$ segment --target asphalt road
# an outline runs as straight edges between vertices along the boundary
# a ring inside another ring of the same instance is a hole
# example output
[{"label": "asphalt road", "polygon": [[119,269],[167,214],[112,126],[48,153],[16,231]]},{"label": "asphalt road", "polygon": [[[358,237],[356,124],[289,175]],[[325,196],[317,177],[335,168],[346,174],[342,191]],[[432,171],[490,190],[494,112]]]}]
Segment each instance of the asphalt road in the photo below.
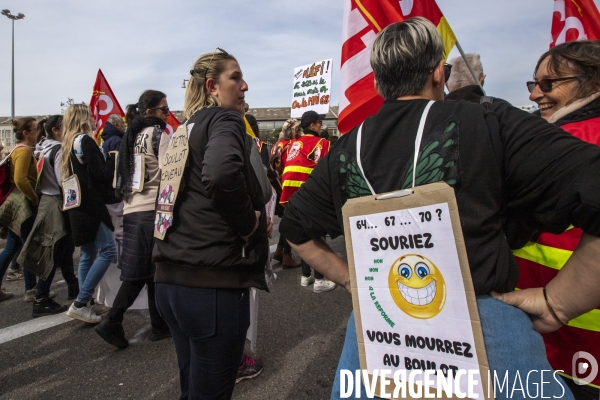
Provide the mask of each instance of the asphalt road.
[{"label": "asphalt road", "polygon": [[[125,315],[124,328],[131,345],[123,351],[107,344],[93,331],[93,327],[64,316],[31,319],[32,304],[23,302],[24,283],[20,281],[4,282],[4,288],[15,293],[14,297],[0,303],[0,399],[177,399],[180,393],[175,351],[171,338],[154,343],[148,340],[149,320],[147,311],[130,311]],[[261,292],[259,298],[257,355],[263,359],[265,366],[263,373],[255,379],[244,381],[237,385],[232,398],[242,400],[285,399],[328,399],[344,337],[347,320],[352,307],[350,295],[342,288],[322,294],[312,293],[312,286],[305,288],[300,286],[301,269],[282,270],[280,264],[275,264],[274,268],[278,278],[270,293]],[[55,300],[66,305],[67,286],[58,272],[52,290],[57,293]],[[338,254],[345,256],[345,245],[342,237],[329,242]],[[43,330],[45,324],[57,324]],[[276,237],[271,240],[271,245],[277,242]]]}]

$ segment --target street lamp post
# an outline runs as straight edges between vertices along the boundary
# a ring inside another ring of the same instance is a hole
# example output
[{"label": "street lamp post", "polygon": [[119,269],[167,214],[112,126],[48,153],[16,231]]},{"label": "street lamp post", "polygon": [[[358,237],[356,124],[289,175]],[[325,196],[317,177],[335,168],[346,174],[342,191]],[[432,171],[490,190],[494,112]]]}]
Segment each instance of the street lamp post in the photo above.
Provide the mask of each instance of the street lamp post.
[{"label": "street lamp post", "polygon": [[1,14],[12,20],[12,62],[11,85],[11,119],[14,120],[15,116],[15,105],[14,107],[15,102],[14,79],[14,21],[22,19],[26,16],[20,12],[16,15],[12,15],[8,9],[1,10]]}]

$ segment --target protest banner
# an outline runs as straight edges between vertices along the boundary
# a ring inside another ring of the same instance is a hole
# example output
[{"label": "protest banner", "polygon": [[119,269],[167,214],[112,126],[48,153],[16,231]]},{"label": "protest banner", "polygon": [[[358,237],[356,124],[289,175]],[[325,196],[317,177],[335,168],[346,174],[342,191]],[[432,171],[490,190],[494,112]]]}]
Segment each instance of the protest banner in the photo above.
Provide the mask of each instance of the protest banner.
[{"label": "protest banner", "polygon": [[[480,400],[485,398],[489,370],[478,311],[454,191],[449,185],[439,182],[385,195],[375,195],[348,200],[343,209],[344,225],[361,368],[368,371],[371,381],[377,370],[401,371],[421,370],[453,377],[457,386],[452,388],[452,393],[475,393]],[[468,371],[478,371],[475,384],[470,389],[466,375]],[[437,376],[427,384],[428,389],[422,384],[420,389],[435,393]],[[393,379],[386,392],[391,394],[394,389]],[[382,397],[377,382],[377,395]]]},{"label": "protest banner", "polygon": [[291,118],[299,118],[307,111],[312,110],[320,114],[327,114],[330,106],[331,92],[332,59],[329,59],[298,67],[294,69],[293,86],[293,91],[291,113]]}]

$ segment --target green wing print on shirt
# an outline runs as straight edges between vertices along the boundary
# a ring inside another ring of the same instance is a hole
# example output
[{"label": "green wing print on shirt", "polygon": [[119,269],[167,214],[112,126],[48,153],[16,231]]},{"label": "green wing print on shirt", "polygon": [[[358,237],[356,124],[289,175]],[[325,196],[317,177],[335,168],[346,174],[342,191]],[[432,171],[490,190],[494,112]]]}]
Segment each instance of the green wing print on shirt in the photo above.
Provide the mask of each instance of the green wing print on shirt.
[{"label": "green wing print on shirt", "polygon": [[365,179],[352,155],[346,151],[343,151],[338,154],[338,176],[343,203],[348,199],[366,196],[368,196],[372,194]]},{"label": "green wing print on shirt", "polygon": [[[418,186],[441,181],[444,181],[451,186],[456,187],[460,178],[458,142],[459,137],[458,133],[459,123],[452,115],[422,141],[417,163],[415,179],[415,186]],[[404,179],[401,185],[401,189],[412,187],[413,171],[413,160],[411,157],[411,161],[404,175]]]}]

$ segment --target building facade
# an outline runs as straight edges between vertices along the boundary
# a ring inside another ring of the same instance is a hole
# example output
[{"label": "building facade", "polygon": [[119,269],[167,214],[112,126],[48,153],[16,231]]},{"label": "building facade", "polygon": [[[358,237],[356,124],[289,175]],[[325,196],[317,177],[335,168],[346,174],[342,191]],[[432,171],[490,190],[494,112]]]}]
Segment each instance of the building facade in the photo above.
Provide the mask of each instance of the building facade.
[{"label": "building facade", "polygon": [[[281,129],[285,121],[290,118],[291,112],[291,107],[271,107],[269,108],[250,108],[248,113],[253,115],[257,120],[261,135],[261,137],[269,135],[275,131],[278,133]],[[327,114],[323,124],[324,128],[326,126],[330,135],[339,136],[339,132],[337,128],[337,120],[338,106],[332,106]]]}]

